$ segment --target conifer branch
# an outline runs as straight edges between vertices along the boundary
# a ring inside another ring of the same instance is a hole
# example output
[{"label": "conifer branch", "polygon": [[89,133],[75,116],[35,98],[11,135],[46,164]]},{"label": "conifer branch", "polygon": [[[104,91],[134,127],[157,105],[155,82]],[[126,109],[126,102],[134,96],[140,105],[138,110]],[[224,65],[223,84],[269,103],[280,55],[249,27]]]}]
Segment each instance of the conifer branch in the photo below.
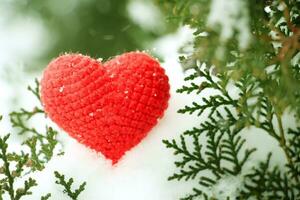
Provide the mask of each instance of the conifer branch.
[{"label": "conifer branch", "polygon": [[[253,171],[253,176],[244,175],[245,188],[250,191],[249,198],[256,194],[255,190],[260,190],[264,192],[268,190],[289,190],[288,197],[298,194],[300,192],[297,179],[299,178],[299,157],[295,163],[291,155],[297,155],[298,149],[290,149],[288,142],[287,137],[282,124],[281,117],[275,111],[277,110],[268,98],[262,93],[262,89],[255,78],[248,75],[237,80],[235,85],[240,91],[238,99],[231,97],[228,92],[221,91],[227,86],[221,86],[217,83],[213,86],[207,85],[206,89],[212,89],[219,90],[221,94],[212,95],[211,99],[221,95],[228,99],[228,103],[224,101],[219,104],[211,104],[211,101],[204,101],[193,108],[192,113],[199,111],[203,113],[202,109],[206,106],[210,113],[207,120],[201,123],[199,127],[194,127],[190,130],[185,131],[180,137],[180,144],[175,140],[169,141],[165,140],[163,141],[167,148],[173,149],[175,155],[180,156],[181,160],[174,163],[180,170],[169,177],[169,180],[182,180],[199,179],[199,185],[208,188],[212,187],[221,179],[229,175],[236,176],[241,174],[244,166],[252,155],[256,152],[256,148],[248,149],[244,147],[246,141],[240,133],[245,128],[251,126],[255,126],[264,130],[277,141],[287,157],[287,166],[289,170],[289,174],[283,172],[277,167],[270,169],[269,162],[271,155],[267,159],[267,163],[261,165]],[[251,187],[249,182],[257,181],[250,178],[261,176],[257,174],[264,172],[264,167],[266,167],[266,178],[260,181],[271,182],[275,176],[276,180],[284,182],[275,186],[264,186],[257,185],[257,188]],[[197,193],[187,196],[187,199],[193,199],[199,196],[205,199],[204,194],[200,188],[195,187],[196,191],[201,191]],[[203,82],[218,81],[206,73],[204,77],[209,77],[209,81],[206,80]],[[274,121],[275,117],[278,121],[279,131],[275,130]],[[188,147],[186,143],[187,138],[193,140],[192,146]],[[296,181],[290,184],[285,183],[293,177]],[[191,107],[185,107],[186,110],[181,113],[191,112]],[[212,175],[200,175],[204,171],[209,171]],[[267,197],[284,197],[284,195],[277,195],[273,194]],[[290,133],[297,137],[296,131],[291,130]],[[249,104],[249,99],[257,103]],[[200,136],[203,143],[199,143]],[[202,140],[205,135],[205,142]],[[243,192],[241,192],[241,197],[243,196]],[[229,84],[228,80],[224,81]],[[226,94],[230,97],[225,97]]]},{"label": "conifer branch", "polygon": [[[300,66],[295,55],[299,55],[300,39],[299,23],[300,17],[300,4],[295,0],[288,1],[280,0],[251,2],[247,0],[240,10],[249,15],[249,28],[252,39],[244,50],[240,48],[238,34],[234,34],[225,41],[220,39],[222,34],[222,29],[206,25],[206,20],[211,8],[209,3],[202,1],[190,1],[184,5],[178,0],[164,2],[164,9],[170,14],[173,21],[186,24],[195,29],[194,51],[187,55],[179,57],[184,70],[195,70],[184,80],[188,83],[176,92],[189,94],[194,93],[201,95],[204,90],[209,89],[215,93],[179,110],[181,114],[197,114],[202,117],[208,111],[208,116],[197,126],[185,131],[181,136],[180,143],[175,140],[171,142],[164,141],[167,147],[173,149],[179,161],[174,162],[180,171],[171,176],[178,180],[186,176],[192,179],[199,180],[199,185],[185,198],[190,200],[198,198],[215,199],[214,194],[204,196],[202,188],[206,187],[210,189],[221,179],[226,175],[243,177],[242,192],[237,191],[236,198],[241,199],[295,199],[300,196],[300,128],[295,129],[285,126],[282,119],[283,113],[291,110],[299,128],[300,110]],[[284,167],[274,166],[271,160],[271,154],[251,170],[246,173],[243,166],[255,153],[255,148],[251,149],[244,148],[247,141],[241,132],[248,127],[255,127],[262,130],[276,141],[283,152],[286,161]],[[189,176],[189,169],[199,161],[190,156],[194,151],[198,151],[208,168],[202,171],[211,171],[211,176],[202,176],[200,171],[194,176]],[[183,144],[186,140],[202,140],[199,145],[195,142],[190,145]],[[197,8],[197,12],[191,14],[187,7]],[[238,91],[238,97],[228,92],[230,88],[234,91]],[[222,56],[218,53],[221,48]],[[239,20],[232,16],[232,20]]]},{"label": "conifer branch", "polygon": [[[296,166],[296,165],[293,161],[293,160],[290,155],[289,152],[289,147],[287,145],[286,138],[283,127],[281,117],[279,114],[276,114],[277,121],[279,126],[280,136],[280,142],[279,140],[280,145],[282,148],[286,157],[288,164],[288,166]],[[300,177],[298,176],[293,176],[294,179],[295,177],[296,183],[300,185],[299,179]]]},{"label": "conifer branch", "polygon": [[[33,171],[40,170],[44,169],[45,165],[52,157],[54,151],[59,143],[58,143],[57,139],[58,132],[51,127],[45,127],[45,133],[41,133],[35,128],[28,125],[30,120],[32,120],[35,116],[40,115],[44,116],[45,115],[44,111],[40,108],[34,106],[34,110],[29,111],[22,108],[18,112],[14,111],[15,112],[10,113],[10,119],[13,127],[17,129],[19,135],[26,135],[27,139],[22,144],[30,149],[30,158],[27,164],[30,165]],[[37,79],[35,79],[35,87],[28,86],[28,90],[40,101],[40,93],[39,89],[40,85]],[[58,153],[62,154],[63,152]]]},{"label": "conifer branch", "polygon": [[[29,157],[28,154],[24,154],[22,153],[21,155],[13,154],[7,152],[8,145],[7,143],[9,136],[10,135],[7,135],[2,138],[0,138],[0,150],[1,148],[0,157],[1,161],[2,159],[3,165],[1,168],[1,172],[5,177],[6,178],[0,180],[1,186],[1,191],[0,195],[2,199],[5,192],[7,192],[11,200],[18,200],[27,195],[31,195],[31,193],[30,189],[38,184],[36,182],[34,179],[30,178],[24,182],[24,187],[20,188],[15,188],[15,181],[16,179],[21,177]],[[15,170],[12,170],[12,161],[16,162],[15,167],[14,165]]]},{"label": "conifer branch", "polygon": [[46,194],[46,195],[41,197],[41,200],[47,200],[51,197],[51,193],[50,193]]},{"label": "conifer branch", "polygon": [[56,171],[54,172],[56,179],[57,179],[56,184],[63,186],[64,190],[62,191],[65,193],[73,200],[78,200],[78,196],[85,190],[86,182],[83,182],[78,188],[73,191],[72,189],[72,185],[74,182],[73,178],[71,178],[67,180],[65,179],[65,175],[60,174],[60,173]]},{"label": "conifer branch", "polygon": [[35,78],[35,86],[34,88],[30,86],[27,87],[28,90],[37,98],[39,102],[41,102],[40,91],[40,84],[37,78]]},{"label": "conifer branch", "polygon": [[[42,109],[35,107],[31,112],[22,108],[19,112],[13,112],[9,115],[14,128],[18,129],[18,133],[26,135],[27,139],[24,141],[23,145],[29,148],[30,152],[25,154],[22,150],[20,153],[14,152],[11,153],[7,152],[9,134],[0,139],[0,162],[0,173],[5,178],[0,178],[0,199],[4,199],[8,197],[12,200],[18,200],[27,195],[31,195],[31,188],[37,186],[37,184],[35,180],[29,177],[24,183],[23,187],[17,188],[15,183],[17,179],[24,179],[25,175],[29,175],[31,172],[44,169],[45,165],[54,155],[54,151],[57,147],[58,142],[56,139],[58,132],[50,127],[46,127],[46,133],[41,133],[34,128],[28,126],[28,121],[33,119],[33,117],[39,114],[44,114]],[[28,87],[28,88],[40,101],[39,90],[39,84],[36,79],[36,88]],[[45,196],[41,197],[41,199],[50,199],[50,193]]]}]

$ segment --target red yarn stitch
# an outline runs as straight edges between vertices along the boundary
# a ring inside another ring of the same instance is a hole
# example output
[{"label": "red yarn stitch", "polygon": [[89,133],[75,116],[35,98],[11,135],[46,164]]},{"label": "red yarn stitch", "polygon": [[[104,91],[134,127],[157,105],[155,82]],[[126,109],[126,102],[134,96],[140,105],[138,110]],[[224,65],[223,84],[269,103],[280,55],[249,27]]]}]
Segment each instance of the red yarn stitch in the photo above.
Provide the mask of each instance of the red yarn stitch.
[{"label": "red yarn stitch", "polygon": [[103,154],[106,158],[111,159],[114,164],[129,150],[140,142],[157,123],[158,119],[162,117],[164,110],[168,107],[169,91],[170,87],[168,82],[168,78],[165,74],[164,70],[155,59],[144,53],[136,52],[131,52],[118,56],[102,65],[100,61],[78,54],[69,54],[63,55],[57,58],[50,63],[45,70],[41,83],[41,98],[46,112],[50,118],[73,137],[85,145]]}]

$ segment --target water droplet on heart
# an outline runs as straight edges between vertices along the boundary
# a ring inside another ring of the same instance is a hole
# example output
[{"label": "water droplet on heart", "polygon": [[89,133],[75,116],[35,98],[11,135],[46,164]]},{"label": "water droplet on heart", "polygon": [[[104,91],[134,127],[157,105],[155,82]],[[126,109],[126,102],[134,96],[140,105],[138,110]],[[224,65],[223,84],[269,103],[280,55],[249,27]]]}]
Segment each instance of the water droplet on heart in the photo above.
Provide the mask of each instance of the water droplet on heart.
[{"label": "water droplet on heart", "polygon": [[115,76],[115,74],[111,74],[110,77],[110,78],[114,78]]},{"label": "water droplet on heart", "polygon": [[158,95],[155,93],[156,94],[152,95],[156,97]]},{"label": "water droplet on heart", "polygon": [[62,93],[64,90],[64,86],[62,86],[59,88],[59,92]]},{"label": "water droplet on heart", "polygon": [[129,91],[127,90],[123,92],[126,94],[128,94]]},{"label": "water droplet on heart", "polygon": [[151,74],[155,77],[156,75],[156,73]]},{"label": "water droplet on heart", "polygon": [[96,112],[101,112],[103,110],[101,109],[97,109]]},{"label": "water droplet on heart", "polygon": [[141,83],[140,87],[144,87],[143,83],[142,85]]},{"label": "water droplet on heart", "polygon": [[90,115],[88,116],[93,117],[94,115],[94,113],[92,112],[88,114]]}]

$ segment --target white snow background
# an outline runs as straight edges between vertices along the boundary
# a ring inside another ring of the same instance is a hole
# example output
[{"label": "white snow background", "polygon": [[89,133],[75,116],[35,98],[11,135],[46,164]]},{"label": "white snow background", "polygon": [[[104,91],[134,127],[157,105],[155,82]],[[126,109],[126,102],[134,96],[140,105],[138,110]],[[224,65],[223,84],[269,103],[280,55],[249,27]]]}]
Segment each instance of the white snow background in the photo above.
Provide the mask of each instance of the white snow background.
[{"label": "white snow background", "polygon": [[[162,144],[162,139],[178,138],[183,131],[199,124],[202,119],[198,117],[178,114],[177,110],[185,105],[190,103],[194,100],[200,100],[199,96],[177,94],[175,90],[182,85],[184,75],[178,62],[178,56],[177,49],[192,38],[192,30],[186,27],[182,27],[176,33],[163,37],[155,42],[152,50],[161,55],[165,61],[162,65],[170,79],[171,91],[171,98],[163,119],[153,129],[145,139],[122,158],[117,165],[113,166],[99,153],[95,153],[61,131],[59,139],[63,144],[64,156],[56,156],[46,165],[46,169],[33,175],[39,185],[33,189],[33,195],[23,199],[39,199],[42,194],[53,193],[50,199],[65,200],[70,199],[62,193],[62,187],[55,184],[54,171],[58,171],[75,180],[75,186],[84,181],[87,182],[86,190],[80,195],[79,200],[174,200],[178,199],[188,192],[196,185],[198,181],[181,182],[167,181],[168,176],[177,171],[173,163],[177,158]],[[11,126],[8,119],[8,113],[18,106],[29,109],[36,105],[35,98],[26,91],[26,86],[34,82],[34,77],[40,77],[42,74],[29,74],[24,72],[25,60],[33,59],[37,56],[36,52],[43,52],[40,44],[47,40],[47,31],[38,20],[31,18],[20,18],[11,23],[10,16],[13,8],[0,7],[0,91],[1,95],[0,102],[0,113],[5,117],[0,126],[1,135],[11,131]],[[242,132],[247,139],[249,147],[258,147],[258,153],[249,166],[261,159],[264,159],[268,151],[273,151],[275,163],[282,163],[283,154],[277,147],[277,143],[266,134],[259,130],[253,128]],[[233,177],[228,177],[218,183],[210,192],[215,194],[218,199],[224,199],[226,194],[234,197],[241,180]],[[18,137],[12,136],[10,150],[20,150]],[[135,1],[139,4],[134,5],[135,0],[129,7],[129,12],[139,12],[134,8],[142,6],[141,1]],[[44,122],[40,121],[33,124],[39,128],[44,128]],[[224,9],[212,10],[220,16]],[[145,24],[142,19],[135,19],[136,22]],[[294,123],[287,118],[285,125]],[[148,16],[157,11],[149,10]],[[131,13],[134,18],[142,15]],[[210,95],[210,90],[201,95]],[[151,20],[150,28],[154,26]],[[144,13],[147,7],[142,8]]]}]

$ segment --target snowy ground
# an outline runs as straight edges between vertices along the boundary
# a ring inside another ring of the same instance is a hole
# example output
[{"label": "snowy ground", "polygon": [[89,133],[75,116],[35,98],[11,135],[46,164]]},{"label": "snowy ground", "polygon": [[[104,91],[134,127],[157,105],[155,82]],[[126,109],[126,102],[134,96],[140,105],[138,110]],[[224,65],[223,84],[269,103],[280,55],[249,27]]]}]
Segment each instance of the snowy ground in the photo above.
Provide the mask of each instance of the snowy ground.
[{"label": "snowy ground", "polygon": [[[192,101],[195,97],[176,94],[175,90],[183,84],[183,73],[179,64],[177,50],[179,46],[192,37],[191,29],[184,27],[175,34],[163,37],[153,44],[153,48],[163,57],[164,61],[163,65],[170,80],[171,90],[171,97],[168,108],[163,119],[139,145],[126,154],[118,164],[113,166],[100,155],[86,148],[62,132],[60,138],[64,145],[65,156],[56,156],[48,163],[45,170],[33,175],[40,185],[33,190],[33,195],[23,199],[38,199],[47,193],[52,193],[51,199],[68,200],[67,196],[63,194],[61,188],[55,184],[53,173],[56,170],[63,173],[68,177],[74,177],[76,183],[87,181],[87,187],[79,198],[83,200],[170,200],[177,199],[190,190],[194,184],[193,182],[167,182],[167,177],[176,171],[173,163],[176,158],[162,143],[162,139],[177,138],[185,130],[199,123],[198,117],[177,114],[177,110]],[[33,82],[34,77],[38,77],[42,74],[27,75],[24,71],[24,59],[34,59],[39,45],[46,37],[44,31],[38,21],[31,19],[20,19],[8,27],[9,12],[4,12],[0,11],[0,54],[0,91],[2,95],[0,99],[0,113],[4,115],[4,120],[0,127],[1,135],[11,130],[7,115],[10,111],[18,106],[32,109],[32,98],[26,90],[26,85]],[[261,154],[255,159],[264,159],[266,148],[277,153],[277,162],[281,162],[282,152],[276,149],[277,144],[266,135],[256,130],[245,130],[244,135],[248,138],[249,146],[257,146]],[[229,178],[220,184],[220,190],[229,190],[227,186],[233,180]],[[232,185],[233,194],[238,182]],[[18,148],[13,142],[12,146]],[[17,138],[12,140],[17,143]]]}]

